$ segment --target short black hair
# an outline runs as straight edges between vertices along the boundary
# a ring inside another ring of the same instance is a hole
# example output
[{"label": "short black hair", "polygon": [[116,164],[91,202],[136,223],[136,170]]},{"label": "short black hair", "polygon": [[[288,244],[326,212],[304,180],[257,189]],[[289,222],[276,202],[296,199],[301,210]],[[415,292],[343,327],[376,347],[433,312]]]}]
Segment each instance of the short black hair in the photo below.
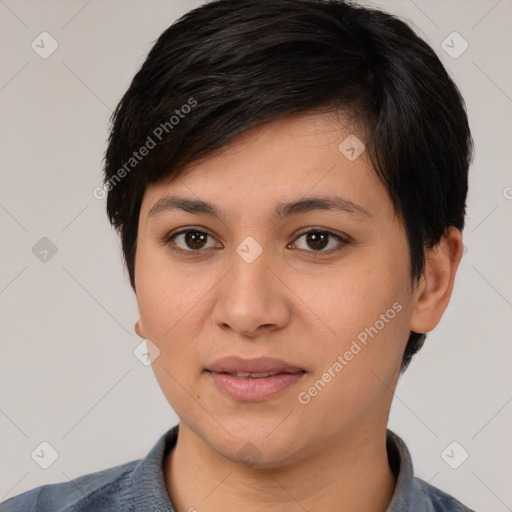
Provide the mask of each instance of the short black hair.
[{"label": "short black hair", "polygon": [[[340,0],[213,0],[185,14],[161,34],[112,115],[110,135],[105,156],[104,187],[108,192],[106,208],[109,220],[119,233],[131,285],[135,291],[134,269],[140,207],[146,187],[164,178],[176,177],[191,162],[215,155],[236,137],[254,128],[288,116],[314,112],[344,112],[364,127],[365,145],[376,173],[384,185],[406,232],[410,251],[411,282],[415,283],[424,272],[425,248],[433,248],[452,225],[462,231],[464,225],[469,167],[474,150],[463,98],[432,48],[405,23],[393,15]],[[402,372],[425,341],[426,334],[411,332],[402,361]]]}]

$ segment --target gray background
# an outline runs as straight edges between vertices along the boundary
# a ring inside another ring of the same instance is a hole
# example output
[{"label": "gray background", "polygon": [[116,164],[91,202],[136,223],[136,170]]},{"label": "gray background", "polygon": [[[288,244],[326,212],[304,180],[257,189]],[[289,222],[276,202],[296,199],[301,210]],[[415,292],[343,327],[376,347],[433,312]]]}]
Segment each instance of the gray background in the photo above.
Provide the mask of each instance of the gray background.
[{"label": "gray background", "polygon": [[[105,201],[94,199],[92,190],[99,185],[109,117],[156,38],[179,16],[201,1],[24,1],[0,0],[0,40],[1,174],[0,207],[1,244],[0,297],[1,313],[0,496],[2,500],[42,484],[62,481],[144,456],[164,431],[177,422],[150,369],[132,355],[140,340],[132,328],[138,317],[135,299],[123,269],[118,239],[106,220]],[[373,3],[408,19],[436,50],[465,96],[476,147],[476,158],[470,172],[467,224],[463,234],[467,249],[460,266],[451,303],[440,325],[429,336],[425,347],[398,384],[389,424],[409,445],[418,475],[478,510],[512,511],[511,468],[512,464],[511,307],[512,199],[511,152],[512,69],[510,64],[512,1],[435,1],[404,0]],[[44,440],[54,447],[59,456],[48,469],[42,469],[31,457],[41,444]],[[44,60],[30,45],[45,30],[59,43],[56,51]],[[450,45],[452,53],[462,50],[463,40],[449,35],[456,30],[470,47],[454,59],[441,46]],[[44,256],[45,236],[58,250]],[[470,456],[456,470],[449,467],[461,461],[464,449]]]}]

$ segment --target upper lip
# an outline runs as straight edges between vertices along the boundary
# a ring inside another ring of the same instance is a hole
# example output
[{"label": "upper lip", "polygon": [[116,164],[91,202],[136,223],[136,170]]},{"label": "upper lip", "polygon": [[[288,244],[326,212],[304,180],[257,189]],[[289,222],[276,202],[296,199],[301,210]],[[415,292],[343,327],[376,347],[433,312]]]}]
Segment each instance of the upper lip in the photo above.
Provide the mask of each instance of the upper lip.
[{"label": "upper lip", "polygon": [[250,359],[246,359],[236,356],[231,356],[216,360],[207,367],[206,370],[217,373],[240,373],[244,372],[255,373],[275,372],[290,373],[295,373],[304,372],[304,370],[295,366],[278,359],[265,357]]}]

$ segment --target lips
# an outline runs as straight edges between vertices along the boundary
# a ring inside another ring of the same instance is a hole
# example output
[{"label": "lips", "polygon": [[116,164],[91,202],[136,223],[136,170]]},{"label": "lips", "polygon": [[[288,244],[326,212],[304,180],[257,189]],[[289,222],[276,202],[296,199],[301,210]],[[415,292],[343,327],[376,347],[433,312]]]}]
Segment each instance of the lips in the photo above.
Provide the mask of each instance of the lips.
[{"label": "lips", "polygon": [[210,365],[206,369],[217,389],[224,395],[238,402],[259,402],[269,400],[297,383],[303,377],[305,370],[278,359],[270,358],[245,359],[237,357],[228,357],[216,361]]},{"label": "lips", "polygon": [[281,373],[286,373],[291,374],[304,372],[305,370],[285,362],[279,359],[269,358],[244,359],[236,356],[232,356],[217,360],[207,367],[206,370],[215,373],[226,373],[241,377],[260,378]]}]

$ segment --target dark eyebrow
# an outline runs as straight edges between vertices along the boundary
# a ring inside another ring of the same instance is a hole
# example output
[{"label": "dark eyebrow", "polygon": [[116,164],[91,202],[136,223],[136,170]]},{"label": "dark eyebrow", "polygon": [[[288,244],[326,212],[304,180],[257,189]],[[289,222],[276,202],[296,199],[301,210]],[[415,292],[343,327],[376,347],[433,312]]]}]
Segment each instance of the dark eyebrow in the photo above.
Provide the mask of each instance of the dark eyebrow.
[{"label": "dark eyebrow", "polygon": [[347,199],[342,198],[338,196],[328,196],[326,197],[311,197],[303,198],[297,201],[286,203],[281,203],[276,206],[272,215],[272,219],[277,221],[290,216],[317,210],[338,211],[361,216],[371,219],[373,216],[370,212],[361,206]]},{"label": "dark eyebrow", "polygon": [[[270,218],[274,221],[278,221],[291,216],[317,210],[339,211],[368,218],[369,220],[374,216],[367,210],[361,206],[347,199],[342,198],[338,196],[328,196],[326,197],[309,197],[286,203],[279,203],[275,208]],[[196,200],[173,196],[167,196],[158,200],[149,211],[148,215],[148,219],[155,216],[164,211],[182,210],[197,215],[203,214],[225,220],[225,216],[222,211],[212,204],[201,200]]]}]

